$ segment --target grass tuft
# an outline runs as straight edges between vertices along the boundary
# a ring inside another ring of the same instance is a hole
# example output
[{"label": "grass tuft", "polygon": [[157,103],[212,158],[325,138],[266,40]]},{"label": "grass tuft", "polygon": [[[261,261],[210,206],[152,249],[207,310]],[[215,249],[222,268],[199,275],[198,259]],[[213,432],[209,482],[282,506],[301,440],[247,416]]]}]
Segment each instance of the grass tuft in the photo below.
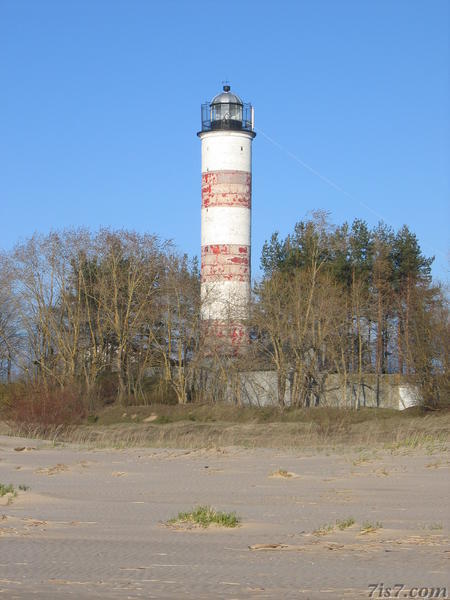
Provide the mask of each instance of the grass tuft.
[{"label": "grass tuft", "polygon": [[367,521],[362,524],[360,532],[363,535],[367,534],[374,533],[383,527],[382,523],[378,521],[374,524]]},{"label": "grass tuft", "polygon": [[281,468],[276,471],[272,473],[271,472],[271,477],[278,477],[287,478],[291,478],[295,475],[293,473],[286,471],[288,470],[282,469]]},{"label": "grass tuft", "polygon": [[338,529],[342,531],[350,527],[354,524],[355,524],[355,519],[352,517],[348,517],[347,519],[337,520],[336,521],[336,525]]},{"label": "grass tuft", "polygon": [[334,530],[334,525],[332,524],[323,524],[313,531],[313,534],[317,536],[322,536],[326,535],[330,533]]},{"label": "grass tuft", "polygon": [[360,455],[357,459],[353,460],[353,464],[354,466],[358,466],[365,463],[371,462],[371,458],[369,456],[365,455]]},{"label": "grass tuft", "polygon": [[419,432],[407,436],[393,443],[385,445],[386,449],[390,450],[392,454],[402,451],[414,450],[418,448],[425,448],[427,454],[431,455],[438,451],[445,451],[448,438],[446,432],[427,433]]},{"label": "grass tuft", "polygon": [[13,485],[11,484],[6,484],[0,483],[0,497],[4,496],[7,494],[12,494],[14,498],[17,494],[17,493]]},{"label": "grass tuft", "polygon": [[213,524],[219,526],[233,528],[238,526],[240,522],[239,517],[234,512],[228,513],[217,511],[209,506],[200,506],[189,512],[180,512],[177,517],[169,520],[168,525],[181,525],[186,524],[197,525],[203,528],[206,528]]},{"label": "grass tuft", "polygon": [[313,535],[319,536],[323,536],[328,534],[334,531],[336,527],[342,531],[350,527],[355,524],[355,519],[352,517],[347,517],[349,518],[339,520],[338,518],[334,525],[330,523],[321,525],[320,527],[313,531]]},{"label": "grass tuft", "polygon": [[7,497],[6,501],[7,505],[12,504],[13,500],[17,496],[17,492],[12,484],[6,484],[0,483],[0,497]]}]

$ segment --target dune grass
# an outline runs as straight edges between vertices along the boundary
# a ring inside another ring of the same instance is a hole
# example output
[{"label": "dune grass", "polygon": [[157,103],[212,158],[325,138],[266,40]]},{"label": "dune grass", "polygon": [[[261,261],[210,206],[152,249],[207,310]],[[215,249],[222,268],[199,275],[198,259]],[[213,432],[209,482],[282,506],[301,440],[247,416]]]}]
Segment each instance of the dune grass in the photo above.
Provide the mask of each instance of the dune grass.
[{"label": "dune grass", "polygon": [[0,483],[0,497],[1,497],[11,493],[14,498],[17,494],[17,493],[13,485],[11,484],[6,484]]},{"label": "dune grass", "polygon": [[330,523],[326,523],[321,525],[313,531],[313,535],[319,536],[323,536],[328,534],[334,531],[334,525]]},{"label": "dune grass", "polygon": [[336,527],[340,530],[342,531],[350,527],[355,524],[355,520],[353,517],[349,517],[346,519],[336,520]]},{"label": "dune grass", "polygon": [[374,523],[372,523],[367,521],[363,523],[361,527],[360,534],[363,535],[372,533],[376,533],[377,531],[383,527],[382,523],[378,521]]},{"label": "dune grass", "polygon": [[91,419],[78,426],[56,426],[43,430],[38,424],[0,423],[0,433],[49,440],[55,442],[72,442],[97,448],[108,447],[120,448],[137,447],[210,448],[216,447],[235,446],[247,448],[312,448],[319,449],[349,447],[366,451],[370,447],[381,447],[395,453],[411,452],[418,448],[424,448],[431,454],[445,449],[450,428],[450,411],[440,411],[425,413],[417,409],[400,412],[387,409],[365,409],[357,410],[329,408],[290,408],[282,410],[275,407],[261,408],[226,405],[159,405],[130,407],[112,406],[100,411],[95,420]]},{"label": "dune grass", "polygon": [[168,525],[192,525],[206,528],[212,525],[223,527],[233,528],[239,526],[240,520],[234,512],[228,513],[217,511],[209,506],[200,506],[189,512],[182,512],[178,513],[177,517],[173,518],[168,521]]}]

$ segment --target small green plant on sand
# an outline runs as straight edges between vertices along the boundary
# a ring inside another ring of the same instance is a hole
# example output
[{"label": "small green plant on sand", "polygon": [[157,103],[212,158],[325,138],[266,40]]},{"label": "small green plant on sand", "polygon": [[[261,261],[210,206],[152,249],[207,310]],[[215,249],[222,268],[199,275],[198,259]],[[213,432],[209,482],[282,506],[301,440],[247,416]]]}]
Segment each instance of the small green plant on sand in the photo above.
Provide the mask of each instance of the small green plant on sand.
[{"label": "small green plant on sand", "polygon": [[355,519],[351,517],[346,518],[348,519],[336,520],[336,525],[338,529],[342,531],[350,527],[355,523]]},{"label": "small green plant on sand", "polygon": [[190,525],[196,525],[205,528],[211,525],[215,525],[232,528],[238,526],[240,522],[239,517],[234,512],[228,513],[217,511],[209,506],[200,506],[189,512],[180,512],[177,517],[169,520],[168,525],[181,525],[185,524]]},{"label": "small green plant on sand", "polygon": [[334,531],[335,527],[342,531],[350,527],[355,523],[355,519],[352,517],[347,517],[349,518],[339,520],[337,518],[335,525],[331,524],[324,524],[320,526],[320,527],[313,531],[313,534],[317,536],[323,536],[328,534]]},{"label": "small green plant on sand", "polygon": [[362,534],[367,534],[374,533],[383,527],[382,522],[381,524],[378,520],[376,523],[371,523],[367,521],[362,524],[360,532]]},{"label": "small green plant on sand", "polygon": [[0,483],[0,497],[10,494],[14,497],[18,494],[12,484],[6,484]]}]

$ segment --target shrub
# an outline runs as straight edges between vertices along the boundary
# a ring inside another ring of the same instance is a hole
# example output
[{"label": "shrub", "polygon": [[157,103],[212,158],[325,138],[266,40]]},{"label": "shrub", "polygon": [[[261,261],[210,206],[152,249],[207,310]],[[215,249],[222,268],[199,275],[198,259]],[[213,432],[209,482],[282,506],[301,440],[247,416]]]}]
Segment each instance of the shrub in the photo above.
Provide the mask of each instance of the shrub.
[{"label": "shrub", "polygon": [[85,409],[80,395],[76,389],[71,387],[46,389],[42,386],[21,385],[13,387],[3,405],[3,417],[12,425],[20,428],[26,432],[30,427],[39,426],[42,435],[60,425],[71,425],[78,424],[85,415]]}]

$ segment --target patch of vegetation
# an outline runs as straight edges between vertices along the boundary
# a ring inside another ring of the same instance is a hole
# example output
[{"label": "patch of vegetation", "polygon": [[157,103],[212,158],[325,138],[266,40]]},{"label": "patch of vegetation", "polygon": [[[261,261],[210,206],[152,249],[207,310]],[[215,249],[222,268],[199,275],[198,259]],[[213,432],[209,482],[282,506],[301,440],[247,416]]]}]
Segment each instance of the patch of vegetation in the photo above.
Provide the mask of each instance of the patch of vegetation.
[{"label": "patch of vegetation", "polygon": [[173,422],[172,418],[170,416],[164,415],[160,415],[155,421],[154,419],[154,424],[168,424]]},{"label": "patch of vegetation", "polygon": [[46,437],[50,436],[56,428],[73,426],[81,423],[85,417],[85,409],[82,396],[76,388],[68,386],[62,389],[58,387],[52,387],[48,388],[42,384],[32,386],[22,382],[8,386],[5,392],[6,396],[0,404],[1,418],[14,428],[16,434],[26,437],[35,437],[39,436]]},{"label": "patch of vegetation", "polygon": [[[255,407],[245,406],[239,407],[224,403],[190,403],[186,405],[169,403],[152,403],[148,405],[128,405],[127,410],[136,413],[138,423],[151,414],[155,414],[159,417],[168,416],[172,422],[187,421],[193,421],[201,423],[208,423],[212,422],[248,424],[285,423],[296,423],[313,424],[314,431],[318,427],[332,433],[346,429],[350,426],[370,422],[381,424],[393,420],[397,424],[402,424],[406,420],[410,420],[412,416],[390,409],[375,409],[362,408],[357,411],[343,408],[325,407],[318,407],[313,409],[297,407],[286,407],[282,409],[276,406],[270,407]],[[99,425],[110,425],[124,422],[124,409],[119,403],[107,406],[97,412]]]},{"label": "patch of vegetation", "polygon": [[14,497],[18,494],[17,493],[13,485],[11,484],[6,484],[0,483],[0,497],[2,497],[8,494],[12,494],[13,498]]},{"label": "patch of vegetation", "polygon": [[371,523],[367,521],[362,524],[360,532],[362,535],[367,534],[374,533],[383,527],[382,523],[378,521],[375,523]]},{"label": "patch of vegetation", "polygon": [[370,462],[371,462],[371,457],[366,454],[361,454],[357,459],[353,460],[353,464],[354,466],[358,466],[365,463]]},{"label": "patch of vegetation", "polygon": [[441,530],[443,529],[443,527],[442,523],[434,522],[436,523],[432,523],[429,525],[429,529],[432,531]]},{"label": "patch of vegetation", "polygon": [[168,521],[168,525],[177,525],[188,524],[197,525],[203,528],[206,528],[212,524],[224,527],[234,528],[239,525],[240,521],[239,517],[234,512],[228,513],[217,511],[209,506],[200,506],[189,512],[180,512],[177,517]]},{"label": "patch of vegetation", "polygon": [[25,484],[20,484],[18,487],[19,490],[22,491],[27,491],[31,489],[30,486],[29,486]]},{"label": "patch of vegetation", "polygon": [[336,527],[342,531],[350,527],[355,524],[355,519],[352,517],[348,517],[345,519],[337,519],[334,525],[330,523],[321,525],[320,527],[313,531],[313,534],[317,536],[323,536],[328,534],[334,531]]},{"label": "patch of vegetation", "polygon": [[374,473],[379,476],[388,476],[390,475],[389,471],[385,468],[384,467],[379,469]]},{"label": "patch of vegetation", "polygon": [[322,536],[326,535],[330,533],[334,530],[334,525],[332,524],[323,524],[313,531],[313,534],[317,536]]},{"label": "patch of vegetation", "polygon": [[428,454],[432,454],[436,451],[445,451],[448,438],[446,432],[427,433],[423,432],[419,432],[408,436],[394,443],[384,446],[392,452],[390,453],[395,453],[395,451],[406,450],[414,450],[418,448],[425,448]]},{"label": "patch of vegetation", "polygon": [[271,474],[272,477],[275,477],[290,478],[294,475],[286,470],[279,468],[281,469],[279,469]]},{"label": "patch of vegetation", "polygon": [[336,525],[338,529],[342,531],[350,527],[355,524],[355,519],[351,517],[346,518],[348,519],[336,520]]},{"label": "patch of vegetation", "polygon": [[184,448],[199,448],[213,446],[237,446],[245,448],[265,447],[270,448],[313,448],[318,451],[339,452],[352,447],[360,454],[351,456],[350,462],[365,469],[367,464],[376,459],[376,449],[389,448],[393,454],[413,452],[413,446],[422,447],[428,453],[433,454],[444,450],[450,424],[450,411],[437,411],[425,414],[416,412],[365,408],[354,410],[327,407],[307,408],[289,407],[282,409],[275,407],[241,407],[223,403],[192,402],[187,404],[122,405],[115,403],[86,413],[98,415],[98,422],[89,425],[85,416],[82,426],[63,426],[41,427],[0,421],[0,431],[5,434],[48,439],[54,442],[71,442],[91,445],[95,447],[117,447],[122,448],[142,446]]}]

